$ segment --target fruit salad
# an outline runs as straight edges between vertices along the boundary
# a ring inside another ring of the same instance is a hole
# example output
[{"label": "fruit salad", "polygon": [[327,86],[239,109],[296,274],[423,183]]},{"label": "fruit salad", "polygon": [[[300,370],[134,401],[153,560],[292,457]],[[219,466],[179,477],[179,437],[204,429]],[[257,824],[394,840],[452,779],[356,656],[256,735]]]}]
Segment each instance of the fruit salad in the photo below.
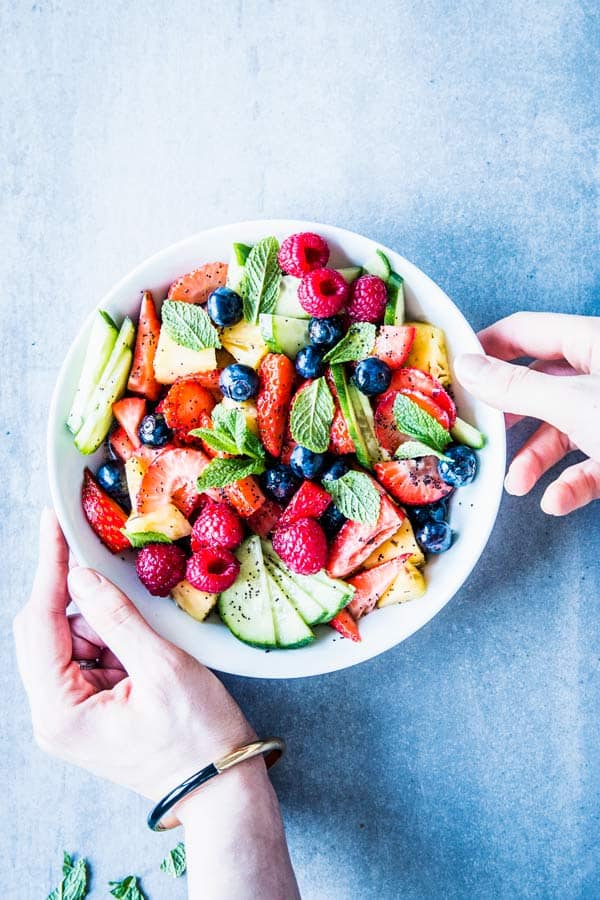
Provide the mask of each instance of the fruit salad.
[{"label": "fruit salad", "polygon": [[228,262],[209,262],[173,281],[165,299],[143,291],[136,325],[127,317],[118,326],[107,312],[97,312],[67,425],[81,454],[94,454],[104,446],[102,463],[84,471],[81,506],[93,531],[112,553],[130,552],[140,581],[153,596],[169,598],[200,623],[214,610],[236,638],[260,648],[297,648],[314,641],[316,625],[327,624],[352,641],[360,641],[359,620],[376,609],[419,599],[426,591],[426,557],[450,550],[456,539],[448,520],[453,494],[476,477],[483,435],[456,415],[444,334],[435,324],[412,320],[405,304],[404,282],[381,249],[354,264],[331,264],[328,242],[315,233],[299,233],[285,238],[265,237],[252,246],[234,243]]}]

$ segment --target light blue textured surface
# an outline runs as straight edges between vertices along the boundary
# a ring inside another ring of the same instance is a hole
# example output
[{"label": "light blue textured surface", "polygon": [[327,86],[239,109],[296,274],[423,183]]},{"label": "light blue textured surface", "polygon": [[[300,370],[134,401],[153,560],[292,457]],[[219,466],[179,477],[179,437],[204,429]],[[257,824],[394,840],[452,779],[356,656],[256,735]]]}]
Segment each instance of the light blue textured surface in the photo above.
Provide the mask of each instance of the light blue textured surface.
[{"label": "light blue textured surface", "polygon": [[[333,222],[379,239],[418,264],[454,298],[477,328],[517,308],[598,312],[597,175],[599,52],[598,5],[592,1],[418,2],[339,2],[269,3],[265,2],[5,2],[0,26],[3,43],[1,282],[3,286],[2,490],[3,625],[26,597],[35,556],[37,510],[47,498],[43,422],[58,366],[89,307],[132,266],[164,245],[210,225],[249,218],[287,216]],[[275,773],[300,884],[307,900],[426,898],[590,898],[600,897],[599,834],[600,597],[598,505],[558,522],[540,514],[540,487],[527,500],[505,499],[491,543],[462,592],[426,628],[395,650],[355,669],[300,683],[226,681],[260,731],[282,733],[290,751]],[[0,752],[5,768],[0,894],[10,900],[39,900],[53,886],[63,847],[89,856],[94,868],[93,898],[104,897],[106,880],[139,872],[151,900],[183,898],[185,883],[166,881],[157,865],[174,838],[153,836],[144,827],[146,802],[42,755],[32,744],[27,710],[6,635],[1,679],[4,708]]]}]

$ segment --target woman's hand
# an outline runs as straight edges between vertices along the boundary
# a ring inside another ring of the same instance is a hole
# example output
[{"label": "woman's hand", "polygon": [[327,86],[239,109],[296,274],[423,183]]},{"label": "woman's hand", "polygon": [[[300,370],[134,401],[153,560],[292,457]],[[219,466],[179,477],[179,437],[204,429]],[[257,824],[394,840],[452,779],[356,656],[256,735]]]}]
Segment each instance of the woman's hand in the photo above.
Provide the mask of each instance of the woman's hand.
[{"label": "woman's hand", "polygon": [[[546,313],[520,312],[503,319],[481,332],[479,336],[487,356],[463,355],[456,360],[455,367],[458,379],[469,392],[488,404],[513,415],[507,416],[507,426],[527,416],[542,420],[542,424],[517,452],[509,468],[505,481],[506,490],[511,494],[524,495],[530,491],[543,474],[573,450],[579,449],[589,458],[567,468],[546,489],[541,502],[542,510],[551,515],[564,515],[600,497],[600,318]],[[529,367],[513,365],[507,361],[532,356],[535,360]]]}]

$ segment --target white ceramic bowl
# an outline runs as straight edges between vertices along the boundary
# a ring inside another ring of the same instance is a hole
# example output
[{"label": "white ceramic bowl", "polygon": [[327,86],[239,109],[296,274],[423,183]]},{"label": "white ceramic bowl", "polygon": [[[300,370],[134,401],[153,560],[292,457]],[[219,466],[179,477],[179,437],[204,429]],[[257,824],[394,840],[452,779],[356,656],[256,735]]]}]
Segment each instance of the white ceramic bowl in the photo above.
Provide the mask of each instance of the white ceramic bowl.
[{"label": "white ceramic bowl", "polygon": [[[487,445],[480,454],[480,472],[472,485],[462,489],[451,506],[451,524],[458,537],[449,552],[430,559],[426,566],[427,592],[420,600],[374,612],[361,621],[362,643],[343,640],[328,626],[319,627],[316,642],[302,649],[266,652],[243,645],[214,617],[207,623],[196,623],[168,599],[150,597],[137,578],[132,560],[110,555],[91,530],[81,510],[80,495],[83,468],[98,465],[102,451],[91,457],[80,456],[64,423],[78,382],[92,316],[91,312],[69,351],[60,372],[51,405],[48,430],[48,459],[51,493],[62,528],[78,562],[100,570],[127,593],[156,630],[212,668],[234,674],[266,678],[288,678],[319,674],[344,668],[368,659],[405,640],[433,617],[461,587],[483,551],[495,521],[501,495],[505,463],[505,435],[503,415],[468,396],[456,381],[454,390],[460,415],[478,426],[487,436]],[[149,288],[157,299],[163,298],[170,283],[179,275],[211,260],[227,260],[232,242],[252,243],[270,233],[281,239],[292,233],[309,230],[319,233],[330,243],[332,264],[360,264],[381,244],[346,230],[317,223],[286,220],[244,222],[205,231],[161,251],[137,267],[98,303],[119,321],[126,314],[137,317],[140,291]],[[436,324],[445,330],[451,360],[461,352],[478,352],[482,349],[471,327],[454,303],[420,270],[392,250],[383,248],[397,271],[404,277],[409,316]]]}]

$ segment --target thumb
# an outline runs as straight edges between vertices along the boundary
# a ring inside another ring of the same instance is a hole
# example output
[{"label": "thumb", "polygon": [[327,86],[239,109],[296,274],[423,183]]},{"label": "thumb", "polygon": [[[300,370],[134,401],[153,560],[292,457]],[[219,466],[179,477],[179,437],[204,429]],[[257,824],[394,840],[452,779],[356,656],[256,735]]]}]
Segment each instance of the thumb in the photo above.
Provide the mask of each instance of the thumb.
[{"label": "thumb", "polygon": [[525,366],[511,364],[485,355],[467,354],[458,357],[455,361],[455,373],[461,384],[476,397],[491,406],[506,412],[523,416],[529,416],[548,422],[564,432],[569,431],[577,405],[574,401],[574,387],[578,380],[577,376],[553,376]]},{"label": "thumb", "polygon": [[129,598],[113,584],[98,573],[91,569],[77,567],[70,570],[68,578],[69,591],[87,622],[122,663],[130,675],[137,675],[153,671],[153,666],[164,647],[164,642],[160,637],[146,622]]}]

